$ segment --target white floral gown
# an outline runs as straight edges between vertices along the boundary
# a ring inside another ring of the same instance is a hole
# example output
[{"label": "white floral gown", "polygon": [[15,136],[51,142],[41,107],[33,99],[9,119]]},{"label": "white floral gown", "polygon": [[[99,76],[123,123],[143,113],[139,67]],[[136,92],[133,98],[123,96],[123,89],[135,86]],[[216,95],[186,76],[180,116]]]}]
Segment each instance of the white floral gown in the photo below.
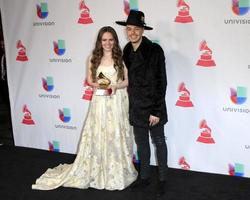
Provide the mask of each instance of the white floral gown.
[{"label": "white floral gown", "polygon": [[[98,189],[117,190],[121,190],[125,188],[137,179],[137,173],[132,162],[132,155],[133,137],[128,119],[128,98],[126,89],[118,89],[115,95],[109,96],[93,96],[85,123],[83,129],[77,155],[73,164],[62,164],[52,169],[49,168],[42,176],[37,179],[35,184],[31,185],[33,189],[45,190],[49,190],[57,188],[61,186],[79,188],[86,188],[90,187]],[[115,84],[117,79],[117,73],[113,66],[99,66],[97,70],[97,75],[101,72],[111,80],[111,84]]]}]

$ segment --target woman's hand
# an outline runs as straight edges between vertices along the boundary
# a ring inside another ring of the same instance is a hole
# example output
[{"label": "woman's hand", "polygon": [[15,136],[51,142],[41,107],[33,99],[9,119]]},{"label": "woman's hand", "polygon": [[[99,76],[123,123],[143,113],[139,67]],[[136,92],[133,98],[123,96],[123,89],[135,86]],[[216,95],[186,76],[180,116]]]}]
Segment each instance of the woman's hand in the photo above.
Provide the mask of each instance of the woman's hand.
[{"label": "woman's hand", "polygon": [[112,95],[116,94],[117,86],[115,85],[111,85],[111,87],[110,85],[108,89],[111,89],[112,91],[111,95]]},{"label": "woman's hand", "polygon": [[93,91],[97,91],[95,90],[99,88],[99,84],[94,82],[91,84],[91,85],[93,89]]}]

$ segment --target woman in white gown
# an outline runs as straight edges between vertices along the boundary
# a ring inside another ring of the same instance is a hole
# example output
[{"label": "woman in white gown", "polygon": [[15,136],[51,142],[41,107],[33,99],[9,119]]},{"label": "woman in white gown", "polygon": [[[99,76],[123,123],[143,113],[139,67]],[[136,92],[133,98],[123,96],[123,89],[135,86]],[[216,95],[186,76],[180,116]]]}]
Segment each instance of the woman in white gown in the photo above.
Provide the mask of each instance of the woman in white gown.
[{"label": "woman in white gown", "polygon": [[[94,89],[94,93],[82,132],[77,155],[75,161],[71,164],[61,164],[53,169],[49,169],[40,177],[36,181],[32,186],[33,189],[45,190],[49,190],[57,188],[61,186],[79,188],[88,188],[90,187],[98,189],[117,190],[121,190],[125,188],[137,179],[137,173],[132,162],[133,147],[133,137],[128,119],[128,98],[126,88],[128,84],[127,74],[127,70],[122,61],[122,53],[117,35],[115,31],[112,27],[107,26],[100,29],[97,38],[96,44],[89,62],[87,77],[89,83]],[[107,90],[100,90],[100,84],[103,80],[109,83]],[[108,91],[112,91],[111,95],[97,95],[97,92]]]}]

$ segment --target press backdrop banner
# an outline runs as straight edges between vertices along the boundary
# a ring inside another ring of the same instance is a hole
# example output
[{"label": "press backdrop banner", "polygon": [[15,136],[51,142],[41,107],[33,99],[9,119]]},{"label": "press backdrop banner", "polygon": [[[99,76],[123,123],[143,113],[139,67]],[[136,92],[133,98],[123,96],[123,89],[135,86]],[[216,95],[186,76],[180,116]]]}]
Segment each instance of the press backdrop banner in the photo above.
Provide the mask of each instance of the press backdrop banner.
[{"label": "press backdrop banner", "polygon": [[[1,11],[7,59],[7,67],[12,119],[15,145],[61,152],[76,153],[80,135],[91,97],[92,91],[85,81],[86,75],[86,64],[94,46],[98,30],[103,26],[109,25],[115,28],[119,36],[122,48],[127,42],[124,27],[117,25],[115,21],[126,20],[128,13],[130,9],[143,10],[146,16],[145,21],[155,29],[144,32],[152,41],[160,44],[164,50],[166,58],[168,84],[166,97],[169,121],[165,127],[166,140],[168,145],[168,167],[238,176],[250,177],[250,134],[249,130],[250,110],[249,90],[250,86],[250,19],[250,0],[199,1],[195,0],[100,0],[52,0],[1,0]],[[152,164],[157,164],[152,150]]]}]

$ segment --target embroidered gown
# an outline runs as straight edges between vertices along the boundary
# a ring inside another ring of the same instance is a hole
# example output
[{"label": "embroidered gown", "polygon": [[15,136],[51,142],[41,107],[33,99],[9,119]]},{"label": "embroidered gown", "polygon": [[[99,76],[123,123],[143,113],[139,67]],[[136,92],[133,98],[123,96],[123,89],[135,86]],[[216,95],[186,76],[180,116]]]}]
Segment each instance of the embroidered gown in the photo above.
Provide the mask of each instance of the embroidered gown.
[{"label": "embroidered gown", "polygon": [[[125,188],[137,179],[137,173],[132,162],[132,156],[133,152],[132,148],[134,140],[128,118],[128,98],[126,88],[122,89],[118,89],[115,95],[109,96],[99,96],[93,95],[88,114],[83,128],[76,158],[72,164],[61,164],[53,169],[49,169],[37,179],[35,184],[32,185],[32,189],[49,190],[57,188],[61,186],[79,188],[86,188],[90,187],[98,189],[117,190],[121,190]],[[97,70],[97,75],[101,72],[108,78],[111,80],[111,84],[115,84],[117,79],[117,72],[113,66],[99,66]]]}]

